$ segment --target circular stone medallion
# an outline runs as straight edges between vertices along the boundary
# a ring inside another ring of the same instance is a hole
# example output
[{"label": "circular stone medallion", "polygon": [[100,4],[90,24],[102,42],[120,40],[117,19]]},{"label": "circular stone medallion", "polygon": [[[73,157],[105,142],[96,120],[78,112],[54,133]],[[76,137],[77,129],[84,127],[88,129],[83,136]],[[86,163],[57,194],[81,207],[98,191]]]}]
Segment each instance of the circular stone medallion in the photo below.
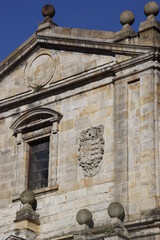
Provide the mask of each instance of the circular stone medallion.
[{"label": "circular stone medallion", "polygon": [[42,87],[48,83],[52,78],[54,74],[56,67],[56,61],[48,54],[46,52],[35,57],[32,61],[27,64],[25,74],[25,78],[27,82],[27,83],[30,87],[35,88],[38,86]]}]

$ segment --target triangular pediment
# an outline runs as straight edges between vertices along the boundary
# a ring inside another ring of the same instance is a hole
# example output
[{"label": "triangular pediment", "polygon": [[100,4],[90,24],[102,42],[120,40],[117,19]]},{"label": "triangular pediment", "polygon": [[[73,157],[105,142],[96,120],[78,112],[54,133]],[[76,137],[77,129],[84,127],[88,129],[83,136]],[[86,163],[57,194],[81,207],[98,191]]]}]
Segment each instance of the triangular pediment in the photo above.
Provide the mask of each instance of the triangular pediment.
[{"label": "triangular pediment", "polygon": [[87,79],[94,79],[96,75],[99,75],[103,72],[114,76],[112,69],[115,65],[119,66],[119,64],[143,56],[153,49],[149,47],[135,46],[112,42],[108,40],[95,38],[83,38],[80,36],[69,35],[53,33],[53,32],[48,33],[41,31],[33,35],[4,61],[0,64],[0,86],[1,94],[0,101],[5,104],[5,101],[19,97],[23,97],[33,95],[39,91],[58,87],[61,88],[71,84],[84,81]]},{"label": "triangular pediment", "polygon": [[124,44],[116,43],[112,41],[108,41],[108,39],[92,38],[77,36],[71,36],[67,34],[48,33],[47,35],[44,31],[34,34],[25,42],[11,54],[5,59],[0,63],[0,73],[1,79],[9,72],[11,71],[19,65],[20,65],[25,58],[30,55],[34,52],[39,48],[60,50],[65,51],[85,53],[101,55],[110,55],[114,56],[118,54],[118,55],[122,55],[135,57],[148,52],[152,47],[141,46],[137,46],[129,44]]},{"label": "triangular pediment", "polygon": [[52,125],[53,122],[59,122],[62,117],[63,116],[59,113],[50,109],[46,108],[35,108],[32,110],[28,111],[17,119],[12,125],[11,128],[13,130],[14,134],[17,134],[19,132],[24,132],[32,130],[34,127],[34,129],[38,129],[42,127]]},{"label": "triangular pediment", "polygon": [[4,78],[1,80],[0,85],[1,93],[0,100],[6,99],[12,97],[25,94],[38,92],[43,89],[46,89],[70,79],[80,77],[81,78],[81,75],[87,75],[87,74],[95,71],[99,68],[107,67],[112,66],[115,62],[115,56],[111,55],[103,55],[100,57],[96,54],[83,53],[60,50],[49,49],[43,48],[38,48],[35,52],[31,54],[24,60]]}]

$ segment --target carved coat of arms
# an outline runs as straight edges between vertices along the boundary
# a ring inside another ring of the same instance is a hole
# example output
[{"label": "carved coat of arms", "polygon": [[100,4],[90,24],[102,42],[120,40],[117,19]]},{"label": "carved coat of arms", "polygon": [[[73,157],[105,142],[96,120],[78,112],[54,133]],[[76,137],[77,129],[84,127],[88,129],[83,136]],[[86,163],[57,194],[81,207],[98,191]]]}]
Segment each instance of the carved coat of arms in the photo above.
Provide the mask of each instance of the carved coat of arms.
[{"label": "carved coat of arms", "polygon": [[104,138],[103,140],[104,126],[102,125],[99,126],[90,128],[81,132],[79,140],[80,140],[79,146],[78,153],[79,166],[81,166],[83,171],[83,174],[87,177],[93,176],[97,174],[100,169],[100,164],[102,160],[104,151]]}]

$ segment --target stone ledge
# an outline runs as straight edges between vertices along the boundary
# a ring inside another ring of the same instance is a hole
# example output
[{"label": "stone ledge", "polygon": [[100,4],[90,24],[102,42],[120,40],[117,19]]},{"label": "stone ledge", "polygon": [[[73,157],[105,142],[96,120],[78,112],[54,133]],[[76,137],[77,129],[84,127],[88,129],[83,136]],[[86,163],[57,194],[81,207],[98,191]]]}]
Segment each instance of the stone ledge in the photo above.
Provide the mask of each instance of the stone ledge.
[{"label": "stone ledge", "polygon": [[[44,188],[39,189],[35,190],[34,189],[35,196],[37,196],[49,193],[54,191],[58,191],[59,187],[56,183],[55,185]],[[16,195],[12,197],[12,202],[15,202],[20,201],[20,195]]]},{"label": "stone ledge", "polygon": [[26,219],[28,220],[19,221],[15,221],[15,229],[23,230],[24,229],[30,230],[34,232],[40,232],[40,224],[34,224],[36,223],[29,221],[31,220]]},{"label": "stone ledge", "polygon": [[104,54],[108,54],[108,52],[112,52],[114,54],[123,52],[125,55],[125,53],[129,53],[134,55],[141,54],[145,53],[148,49],[147,46],[142,46],[140,45],[135,47],[135,45],[122,44],[110,42],[106,41],[106,39],[102,39],[98,38],[98,39],[93,38],[85,39],[83,37],[73,36],[54,34],[54,36],[50,35],[42,36],[44,35],[36,34],[38,35],[34,34],[25,42],[5,59],[0,63],[0,73],[1,81],[2,81],[5,75],[10,73],[13,69],[15,69],[17,65],[23,61],[26,56],[36,49],[40,47],[42,48],[46,47],[51,48],[53,45],[55,49],[66,50],[79,51],[83,53],[84,51],[89,53]]},{"label": "stone ledge", "polygon": [[[93,82],[97,81],[98,87],[103,84],[99,84],[98,80],[102,78],[108,74],[108,76],[114,75],[113,74],[111,70],[111,66],[107,64],[106,66],[102,65],[101,67],[96,68],[96,70],[90,70],[74,76],[75,77],[70,77],[62,80],[54,84],[50,85],[50,87],[49,88],[45,88],[43,91],[39,92],[24,93],[23,95],[19,96],[18,100],[16,95],[10,98],[4,99],[0,102],[0,109],[2,114],[2,108],[4,112],[7,108],[8,111],[10,108],[14,108],[20,105],[25,104],[31,101],[33,102],[33,101],[45,98],[45,97],[50,96],[51,92],[53,95],[55,91],[58,92],[62,92],[62,88],[64,92],[68,91],[68,88],[73,89],[74,87],[74,90],[77,83],[78,87],[81,85],[82,87],[87,81],[91,81]],[[107,84],[111,82],[111,80],[107,80]]]},{"label": "stone ledge", "polygon": [[[154,230],[154,235],[156,236],[160,236],[160,217],[159,215],[157,216],[151,217],[143,219],[130,221],[127,222],[127,221],[123,223],[124,227],[128,230],[130,238],[131,239],[137,239],[144,238],[149,239],[150,235],[150,231]],[[85,226],[80,226],[79,231],[78,230],[79,235],[77,235],[77,230],[73,230],[73,228],[69,233],[68,231],[68,235],[62,236],[54,236],[50,239],[53,240],[69,240],[73,239],[80,240],[86,239],[91,240],[118,240],[123,239],[127,240],[128,239],[127,237],[120,234],[115,233],[107,234],[106,229],[109,222],[101,226],[97,226],[90,230],[91,235],[89,236],[84,236],[83,238],[84,232],[81,230],[80,232],[80,227],[82,230]]]},{"label": "stone ledge", "polygon": [[69,235],[67,236],[60,237],[52,238],[50,239],[52,240],[70,240],[74,239],[74,236],[73,235]]}]

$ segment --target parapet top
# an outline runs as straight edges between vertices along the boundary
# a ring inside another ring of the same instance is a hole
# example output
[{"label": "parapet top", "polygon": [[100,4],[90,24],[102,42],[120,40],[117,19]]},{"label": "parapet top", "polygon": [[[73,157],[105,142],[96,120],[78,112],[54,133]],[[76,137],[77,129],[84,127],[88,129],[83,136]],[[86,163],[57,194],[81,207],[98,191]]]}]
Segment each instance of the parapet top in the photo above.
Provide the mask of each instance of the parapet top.
[{"label": "parapet top", "polygon": [[[156,17],[158,14],[160,9],[158,3],[154,1],[149,1],[144,7],[144,12],[147,17],[151,16],[151,15]],[[120,16],[120,22],[123,26],[124,27],[128,25],[130,25],[130,26],[134,23],[135,19],[134,13],[132,11],[128,10],[122,12]],[[43,6],[42,10],[42,14],[44,17],[44,23],[47,22],[51,22],[55,25],[57,24],[53,23],[51,19],[54,17],[55,13],[55,8],[51,4],[47,4]]]}]

